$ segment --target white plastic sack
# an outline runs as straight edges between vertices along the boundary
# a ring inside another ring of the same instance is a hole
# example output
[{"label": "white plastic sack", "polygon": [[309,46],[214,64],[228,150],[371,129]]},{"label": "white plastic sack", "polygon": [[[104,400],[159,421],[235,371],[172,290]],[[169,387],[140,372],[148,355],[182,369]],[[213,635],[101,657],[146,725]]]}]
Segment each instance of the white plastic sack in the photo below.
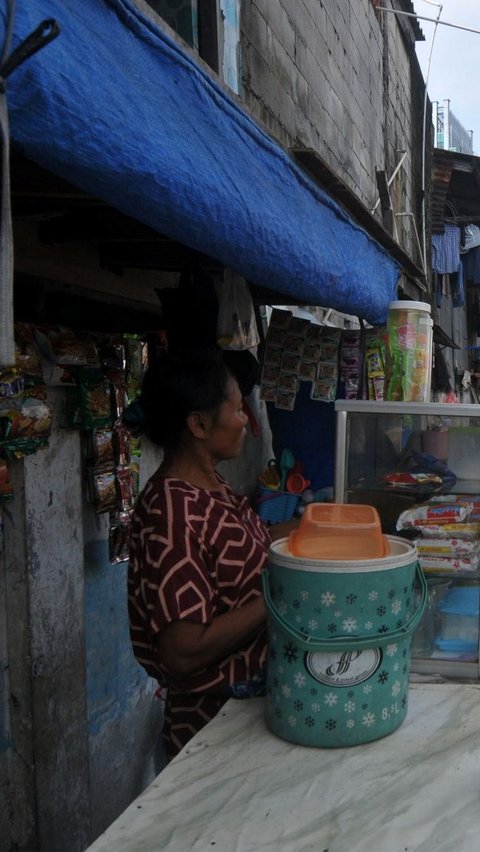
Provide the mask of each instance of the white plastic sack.
[{"label": "white plastic sack", "polygon": [[229,269],[225,269],[223,281],[215,283],[215,287],[219,305],[217,325],[217,342],[224,349],[242,350],[255,348],[260,342],[251,295],[246,280]]},{"label": "white plastic sack", "polygon": [[473,224],[468,224],[465,227],[464,243],[460,245],[460,253],[465,253],[471,249],[480,245],[480,228]]}]

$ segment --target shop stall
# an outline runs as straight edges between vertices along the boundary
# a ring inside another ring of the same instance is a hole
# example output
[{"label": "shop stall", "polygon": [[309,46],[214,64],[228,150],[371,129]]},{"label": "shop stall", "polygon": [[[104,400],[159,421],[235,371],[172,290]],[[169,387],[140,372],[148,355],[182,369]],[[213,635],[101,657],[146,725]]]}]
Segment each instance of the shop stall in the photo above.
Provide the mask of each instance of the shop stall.
[{"label": "shop stall", "polygon": [[[136,441],[135,428],[125,431],[124,413],[135,398],[144,367],[145,343],[176,314],[169,338],[191,342],[190,331],[217,329],[203,298],[205,279],[213,274],[224,289],[233,270],[254,295],[255,307],[279,301],[323,305],[382,323],[388,301],[395,296],[406,253],[377,225],[371,233],[310,176],[182,45],[159,26],[153,12],[135,0],[33,0],[28,4],[7,4],[0,14],[5,53],[14,52],[42,26],[52,26],[52,37],[7,76],[15,264],[0,282],[5,309],[1,342],[0,493],[2,527],[1,650],[2,769],[8,795],[0,816],[8,842],[13,846],[83,849],[143,786],[163,761],[156,747],[162,707],[154,695],[156,684],[134,663],[129,642],[124,589],[131,509],[140,485],[158,463],[158,457]],[[268,406],[277,445],[271,450],[267,432],[252,440],[248,463],[237,467],[232,478],[250,493],[260,466],[290,450],[296,463],[283,465],[286,473],[304,478],[288,495],[288,518],[309,489],[318,499],[331,498],[335,383],[343,381],[348,395],[359,392],[357,332],[341,334],[325,320],[322,338],[307,340],[307,324],[293,335],[285,363],[278,361],[279,341],[267,341],[258,407]],[[335,359],[340,351],[342,372],[336,373]],[[186,295],[181,285],[187,278],[192,287]],[[289,443],[292,427],[301,442]]]}]

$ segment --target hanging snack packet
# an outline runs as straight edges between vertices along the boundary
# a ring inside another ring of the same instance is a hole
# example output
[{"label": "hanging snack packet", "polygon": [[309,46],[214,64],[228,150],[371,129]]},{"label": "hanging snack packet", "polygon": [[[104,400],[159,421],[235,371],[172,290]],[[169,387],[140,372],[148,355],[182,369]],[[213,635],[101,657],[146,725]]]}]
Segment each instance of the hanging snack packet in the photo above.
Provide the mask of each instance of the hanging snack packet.
[{"label": "hanging snack packet", "polygon": [[24,377],[17,368],[6,368],[1,370],[0,371],[0,404],[22,396],[24,389]]},{"label": "hanging snack packet", "polygon": [[126,387],[125,372],[126,368],[125,351],[125,346],[121,335],[95,335],[95,341],[99,354],[104,375],[111,383],[111,390],[113,417],[118,417],[125,407],[126,403]]},{"label": "hanging snack packet", "polygon": [[137,461],[131,461],[130,468],[132,480],[132,485],[133,499],[135,503],[140,491],[140,467]]},{"label": "hanging snack packet", "polygon": [[0,503],[7,502],[13,500],[13,487],[10,480],[8,468],[6,462],[0,458]]},{"label": "hanging snack packet", "polygon": [[35,377],[42,380],[42,365],[39,351],[35,341],[33,326],[27,323],[19,322],[14,323],[15,355],[16,366],[21,373],[26,377]]},{"label": "hanging snack packet", "polygon": [[366,349],[366,363],[368,387],[369,399],[373,399],[380,401],[384,399],[385,369],[380,349],[376,347]]},{"label": "hanging snack packet", "polygon": [[35,453],[43,447],[48,446],[48,438],[37,438],[19,437],[11,440],[4,440],[0,442],[0,457],[8,460],[19,459]]},{"label": "hanging snack packet", "polygon": [[134,482],[130,465],[124,465],[116,467],[115,472],[117,491],[119,495],[121,510],[126,511],[133,508],[135,496],[134,493]]},{"label": "hanging snack packet", "polygon": [[131,530],[131,512],[119,512],[110,515],[109,542],[109,560],[111,564],[118,564],[129,559],[129,549]]},{"label": "hanging snack packet", "polygon": [[346,399],[354,399],[358,397],[361,380],[362,370],[361,330],[351,329],[353,330],[343,330],[341,334],[340,353],[340,366],[341,376],[344,386],[344,394]]},{"label": "hanging snack packet", "polygon": [[113,436],[114,456],[116,465],[127,465],[130,463],[131,455],[131,435],[129,430],[120,419],[114,424]]},{"label": "hanging snack packet", "polygon": [[139,337],[134,335],[126,335],[124,339],[125,345],[126,371],[126,389],[127,403],[132,401],[138,396],[148,359],[147,343]]},{"label": "hanging snack packet", "polygon": [[82,394],[82,420],[85,428],[97,428],[109,425],[111,421],[111,407],[110,386],[108,381],[106,381],[101,370],[82,370],[80,379]]},{"label": "hanging snack packet", "polygon": [[41,400],[46,403],[47,401],[47,386],[42,376],[26,375],[24,377],[24,398],[35,398]]},{"label": "hanging snack packet", "polygon": [[[46,445],[52,426],[52,413],[44,398],[28,395],[31,389],[25,387],[25,381],[16,370],[0,372],[0,454],[5,458],[21,458],[36,452],[40,448]],[[34,376],[27,381],[36,381]],[[44,386],[40,385],[44,397]]]},{"label": "hanging snack packet", "polygon": [[140,436],[131,435],[130,444],[130,449],[132,458],[141,458],[141,440]]},{"label": "hanging snack packet", "polygon": [[67,419],[68,425],[73,428],[88,429],[95,429],[109,426],[111,422],[111,408],[110,383],[105,378],[101,369],[83,368],[77,371],[76,378],[77,385],[73,388],[68,388],[66,393]]},{"label": "hanging snack packet", "polygon": [[91,457],[93,469],[97,473],[110,471],[114,468],[113,435],[112,430],[100,429],[93,431],[90,436],[91,446]]},{"label": "hanging snack packet", "polygon": [[52,363],[63,366],[72,367],[92,366],[97,368],[100,364],[98,354],[93,342],[87,335],[75,333],[72,329],[59,325],[47,325],[35,327],[34,336],[38,347],[44,358]]},{"label": "hanging snack packet", "polygon": [[116,510],[118,506],[118,501],[115,476],[114,471],[102,473],[97,474],[93,473],[92,478],[93,501],[95,505],[96,512],[99,514]]},{"label": "hanging snack packet", "polygon": [[51,326],[45,325],[34,327],[34,339],[42,357],[42,369],[45,382],[50,386],[71,386],[75,384],[75,368],[91,366],[100,366],[97,352],[91,341],[85,335],[81,337],[68,328],[61,326]]},{"label": "hanging snack packet", "polygon": [[51,435],[52,419],[52,413],[49,407],[43,400],[32,397],[28,397],[13,401],[7,409],[0,409],[0,439],[11,441],[17,438],[47,438]]},{"label": "hanging snack packet", "polygon": [[386,367],[386,343],[387,339],[386,326],[376,326],[365,331],[365,385],[366,391],[363,397],[373,400],[381,401],[384,399]]}]

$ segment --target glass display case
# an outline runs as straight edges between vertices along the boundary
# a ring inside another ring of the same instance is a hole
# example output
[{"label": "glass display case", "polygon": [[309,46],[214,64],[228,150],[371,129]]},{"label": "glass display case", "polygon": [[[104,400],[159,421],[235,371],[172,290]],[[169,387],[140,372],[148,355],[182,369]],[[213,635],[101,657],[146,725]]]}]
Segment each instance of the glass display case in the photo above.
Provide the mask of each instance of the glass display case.
[{"label": "glass display case", "polygon": [[336,440],[334,502],[373,505],[379,513],[384,533],[408,538],[414,541],[429,588],[428,603],[420,626],[414,635],[412,646],[412,671],[458,678],[479,679],[480,527],[480,405],[336,400]]}]

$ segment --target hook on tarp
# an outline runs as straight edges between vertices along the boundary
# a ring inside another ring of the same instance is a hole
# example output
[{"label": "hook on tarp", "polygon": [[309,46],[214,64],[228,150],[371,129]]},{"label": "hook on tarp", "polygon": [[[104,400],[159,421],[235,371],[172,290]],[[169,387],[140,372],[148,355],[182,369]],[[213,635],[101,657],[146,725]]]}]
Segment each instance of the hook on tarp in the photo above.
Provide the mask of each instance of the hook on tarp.
[{"label": "hook on tarp", "polygon": [[60,31],[60,27],[55,19],[45,19],[13,50],[0,67],[0,77],[7,78],[12,71],[59,35]]}]

